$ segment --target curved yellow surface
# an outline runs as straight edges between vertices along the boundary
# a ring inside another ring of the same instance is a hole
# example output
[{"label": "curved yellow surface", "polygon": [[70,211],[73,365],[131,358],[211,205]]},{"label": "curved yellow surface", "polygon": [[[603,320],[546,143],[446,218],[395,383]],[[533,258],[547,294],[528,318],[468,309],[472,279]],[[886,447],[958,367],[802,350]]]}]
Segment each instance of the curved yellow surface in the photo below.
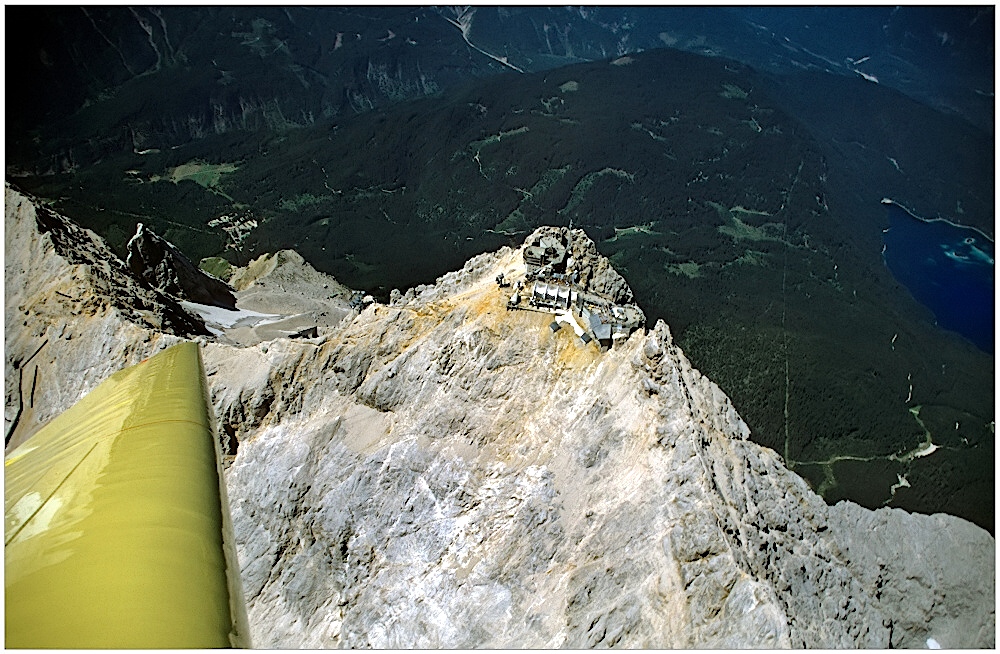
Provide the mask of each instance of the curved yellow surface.
[{"label": "curved yellow surface", "polygon": [[249,633],[205,377],[196,343],[180,343],[132,368],[117,373],[5,457],[5,598],[6,646],[33,648],[172,648],[249,647]]}]

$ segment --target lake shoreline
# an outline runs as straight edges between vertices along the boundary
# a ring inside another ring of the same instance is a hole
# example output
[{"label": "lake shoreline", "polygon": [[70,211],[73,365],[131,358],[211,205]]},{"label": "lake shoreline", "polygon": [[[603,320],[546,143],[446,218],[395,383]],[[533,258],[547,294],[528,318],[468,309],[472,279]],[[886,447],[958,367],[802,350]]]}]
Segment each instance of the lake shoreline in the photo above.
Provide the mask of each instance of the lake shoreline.
[{"label": "lake shoreline", "polygon": [[882,201],[888,214],[889,227],[883,230],[883,261],[897,281],[907,288],[911,295],[934,314],[936,326],[960,334],[985,353],[992,355],[995,351],[994,244],[979,231],[944,219],[921,219],[898,203],[887,199]]},{"label": "lake shoreline", "polygon": [[962,229],[968,229],[977,232],[992,244],[995,244],[995,240],[988,234],[976,227],[956,222],[947,218],[940,217],[934,218],[925,218],[918,215],[901,203],[886,197],[879,202],[884,205],[895,205],[917,220],[928,223],[942,222],[954,227]]}]

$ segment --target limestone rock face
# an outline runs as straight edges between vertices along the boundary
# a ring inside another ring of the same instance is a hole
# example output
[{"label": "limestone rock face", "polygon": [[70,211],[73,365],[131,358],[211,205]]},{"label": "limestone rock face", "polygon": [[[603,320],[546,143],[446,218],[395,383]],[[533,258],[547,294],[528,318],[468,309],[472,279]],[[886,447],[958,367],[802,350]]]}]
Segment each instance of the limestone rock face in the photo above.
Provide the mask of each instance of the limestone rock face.
[{"label": "limestone rock face", "polygon": [[236,291],[240,306],[249,309],[273,310],[277,307],[288,313],[304,313],[328,310],[332,307],[346,308],[354,292],[330,276],[316,270],[294,250],[283,250],[271,255],[264,255],[253,261],[246,267],[234,269],[231,282]]},{"label": "limestone rock face", "polygon": [[630,304],[634,302],[634,297],[631,289],[626,281],[612,266],[609,260],[598,252],[595,244],[582,229],[569,230],[570,238],[570,251],[572,256],[578,263],[577,267],[585,271],[580,281],[585,288],[607,296],[618,304]]},{"label": "limestone rock face", "polygon": [[225,331],[225,341],[235,345],[252,345],[280,337],[298,334],[318,337],[352,313],[351,300],[354,293],[330,276],[316,270],[297,253],[290,250],[283,250],[271,255],[262,255],[245,267],[235,268],[230,280],[235,290],[239,309],[266,314],[272,317],[259,324],[237,324]]},{"label": "limestone rock face", "polygon": [[127,244],[127,264],[134,275],[156,289],[177,298],[208,305],[235,310],[236,298],[226,283],[203,272],[173,245],[139,222],[136,233]]},{"label": "limestone rock face", "polygon": [[634,303],[634,295],[626,280],[613,268],[609,260],[598,252],[595,244],[582,229],[572,229],[565,227],[542,226],[535,229],[531,235],[526,239],[525,244],[538,243],[543,239],[560,245],[560,253],[564,244],[567,257],[575,262],[572,268],[579,273],[578,285],[585,291],[597,293],[617,304],[625,305]]},{"label": "limestone rock face", "polygon": [[[389,306],[374,304],[325,328],[321,338],[304,341],[281,337],[240,348],[209,336],[202,350],[216,416],[232,455],[226,478],[254,644],[259,647],[502,647],[608,647],[689,648],[926,646],[929,638],[946,647],[992,647],[995,643],[995,540],[982,529],[959,518],[867,510],[846,502],[830,508],[772,452],[749,441],[749,430],[720,388],[693,368],[662,321],[603,352],[568,329],[550,330],[551,314],[506,308],[506,292],[494,283],[500,272],[510,277],[524,266],[520,250],[506,249],[476,257],[435,284],[408,290]],[[171,338],[126,310],[59,306],[43,289],[69,288],[74,264],[53,255],[51,242],[36,232],[26,200],[7,193],[7,257],[35,279],[14,297],[8,270],[7,373],[27,358],[39,335],[71,331],[45,370],[95,366],[104,377]],[[70,392],[42,394],[48,411],[61,410],[86,384],[74,383]],[[18,254],[10,243],[26,229],[29,252]],[[287,293],[307,292],[290,279],[281,284]],[[78,333],[83,326],[102,325],[95,337]],[[104,287],[82,276],[80,290]],[[8,387],[7,415],[15,409]]]},{"label": "limestone rock face", "polygon": [[[518,250],[481,255],[429,287],[413,289],[390,306],[371,306],[316,347],[274,343],[266,352],[205,348],[221,392],[213,396],[219,415],[234,417],[241,407],[269,407],[243,440],[227,477],[256,644],[277,647],[887,647],[952,633],[963,619],[980,626],[963,641],[965,645],[992,643],[994,542],[986,532],[962,520],[949,520],[948,528],[968,535],[979,557],[952,561],[947,550],[925,549],[922,559],[894,561],[894,584],[931,569],[957,583],[982,572],[970,588],[972,615],[925,586],[918,593],[938,617],[924,625],[906,617],[905,599],[878,594],[876,556],[856,557],[846,549],[847,537],[865,539],[852,521],[839,525],[843,509],[830,509],[772,451],[747,441],[748,429],[719,388],[692,368],[663,323],[602,354],[567,331],[550,332],[550,315],[507,310],[493,280],[501,271],[509,277],[521,263]],[[871,512],[854,507],[877,524],[917,543],[943,537],[938,517],[910,516],[900,511]],[[254,379],[237,397],[232,370],[251,371]]]},{"label": "limestone rock face", "polygon": [[841,549],[860,573],[858,578],[893,620],[892,642],[893,648],[924,648],[931,637],[944,649],[971,647],[990,648],[995,647],[995,608],[993,603],[982,602],[983,588],[993,588],[995,543],[988,533],[959,518],[942,514],[924,516],[886,508],[870,511],[852,503],[842,502],[829,509],[829,525]]}]

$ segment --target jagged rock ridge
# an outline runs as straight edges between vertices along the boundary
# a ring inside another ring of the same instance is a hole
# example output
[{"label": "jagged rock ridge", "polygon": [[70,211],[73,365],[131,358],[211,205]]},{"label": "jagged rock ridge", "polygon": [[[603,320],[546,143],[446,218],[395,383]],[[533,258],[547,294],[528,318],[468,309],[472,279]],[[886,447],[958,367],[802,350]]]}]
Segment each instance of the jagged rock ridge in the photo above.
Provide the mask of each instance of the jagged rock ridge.
[{"label": "jagged rock ridge", "polygon": [[235,310],[236,299],[226,283],[203,272],[174,246],[139,222],[136,232],[127,245],[127,264],[134,275],[147,282],[150,286],[170,295],[195,302]]},{"label": "jagged rock ridge", "polygon": [[[241,538],[253,623],[269,625],[259,637],[271,645],[375,647],[570,647],[923,646],[927,638],[985,643],[993,637],[990,601],[969,613],[934,613],[961,584],[940,584],[923,603],[883,602],[891,584],[900,598],[909,578],[952,578],[944,552],[928,552],[923,559],[893,561],[899,576],[888,575],[879,559],[844,555],[867,536],[830,518],[833,512],[771,451],[746,441],[748,430],[719,388],[692,369],[663,324],[602,355],[582,347],[567,333],[548,334],[548,317],[506,313],[492,284],[495,274],[517,265],[518,251],[474,258],[464,269],[390,307],[372,307],[322,347],[303,356],[283,348],[221,362],[218,374],[246,357],[262,369],[285,369],[295,360],[300,380],[275,391],[272,407],[292,415],[245,442],[228,478],[236,496],[235,521],[249,530]],[[993,548],[988,534],[956,518],[911,516],[939,533],[973,531],[979,569],[990,569]],[[906,539],[917,538],[904,512],[885,510],[872,519],[879,527]],[[323,406],[321,417],[306,407]]]},{"label": "jagged rock ridge", "polygon": [[[495,277],[522,268],[521,250],[506,249],[472,259],[464,268],[397,299],[393,306],[369,305],[307,342],[281,338],[241,348],[203,337],[203,353],[221,433],[240,433],[239,450],[226,474],[255,646],[276,647],[752,647],[923,647],[930,637],[947,648],[994,645],[994,540],[983,530],[957,517],[911,515],[899,510],[869,511],[847,503],[828,508],[772,451],[747,441],[748,429],[719,388],[692,368],[662,322],[603,353],[566,330],[551,332],[547,314],[507,310]],[[42,365],[41,377],[62,380],[67,366],[93,364],[99,355],[112,367],[157,350],[171,338],[132,322],[135,317],[89,310],[71,314],[32,312],[20,327],[7,318],[8,363],[26,358],[33,343],[16,335],[44,327],[78,334]],[[30,202],[7,189],[8,258],[13,238],[31,237]],[[22,264],[43,285],[67,265],[49,250]],[[45,398],[53,411],[65,408],[74,392]],[[93,337],[84,327],[114,322],[115,326]]]}]

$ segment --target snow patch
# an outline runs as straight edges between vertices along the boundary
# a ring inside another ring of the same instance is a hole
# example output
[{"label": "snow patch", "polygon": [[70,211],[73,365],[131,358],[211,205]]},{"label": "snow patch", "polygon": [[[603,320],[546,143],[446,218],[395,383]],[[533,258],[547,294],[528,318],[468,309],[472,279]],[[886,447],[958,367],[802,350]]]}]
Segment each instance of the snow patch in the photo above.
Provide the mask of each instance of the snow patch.
[{"label": "snow patch", "polygon": [[557,313],[555,318],[556,322],[570,325],[578,337],[582,337],[585,331],[577,322],[572,313],[564,310]]},{"label": "snow patch", "polygon": [[878,78],[874,75],[868,74],[856,69],[853,71],[866,80],[875,83],[879,83]]},{"label": "snow patch", "polygon": [[227,329],[238,325],[247,326],[261,325],[276,322],[286,316],[279,314],[267,314],[243,309],[239,309],[234,311],[219,307],[186,301],[179,302],[183,308],[198,315],[204,320],[211,331],[218,334],[212,327]]}]

